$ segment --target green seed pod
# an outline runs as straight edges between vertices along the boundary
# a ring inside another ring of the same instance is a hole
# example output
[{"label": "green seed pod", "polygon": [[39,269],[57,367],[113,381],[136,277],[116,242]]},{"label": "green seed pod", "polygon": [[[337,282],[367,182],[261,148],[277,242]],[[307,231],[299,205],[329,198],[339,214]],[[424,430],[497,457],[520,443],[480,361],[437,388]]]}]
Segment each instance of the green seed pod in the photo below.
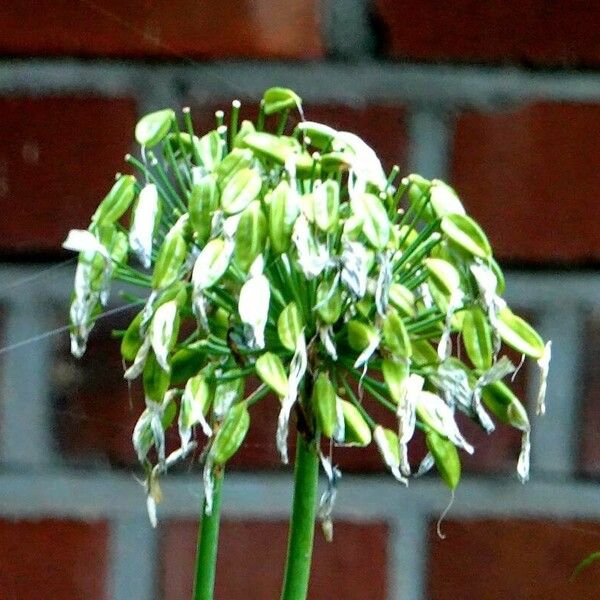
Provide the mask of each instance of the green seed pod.
[{"label": "green seed pod", "polygon": [[214,387],[210,383],[206,373],[201,373],[188,379],[182,399],[180,411],[182,412],[180,419],[182,425],[186,428],[190,428],[203,420],[202,417],[206,415],[213,400],[214,394]]},{"label": "green seed pod", "polygon": [[507,385],[500,381],[484,386],[482,393],[482,400],[486,407],[501,421],[522,431],[528,431],[530,427],[529,419],[526,411],[523,405]]},{"label": "green seed pod", "polygon": [[319,283],[317,288],[316,299],[316,311],[319,317],[325,324],[330,325],[336,322],[340,317],[342,312],[344,301],[344,295],[341,287],[338,283],[333,291],[332,286],[335,282],[335,280],[328,282],[324,280]]},{"label": "green seed pod", "polygon": [[353,160],[353,155],[347,152],[335,151],[321,155],[321,167],[324,172],[337,173],[342,173],[349,170]]},{"label": "green seed pod", "polygon": [[514,314],[507,306],[498,313],[498,331],[502,339],[505,343],[519,352],[535,359],[541,358],[544,352],[544,342],[537,332],[523,319]]},{"label": "green seed pod", "polygon": [[279,356],[271,352],[267,352],[259,357],[256,361],[255,365],[256,371],[263,382],[267,385],[281,397],[287,395],[288,380],[284,366]]},{"label": "green seed pod", "polygon": [[171,384],[176,385],[182,383],[187,380],[196,375],[199,371],[206,363],[206,350],[192,345],[182,348],[173,354],[170,360],[171,368]]},{"label": "green seed pod", "polygon": [[436,216],[439,218],[452,214],[457,214],[466,215],[465,210],[456,193],[450,186],[440,180],[434,179],[430,189],[430,204]]},{"label": "green seed pod", "polygon": [[379,250],[383,249],[388,243],[390,236],[390,223],[384,206],[377,196],[369,193],[364,193],[354,198],[351,203],[353,212],[361,218],[363,222],[363,226],[362,231],[373,247]]},{"label": "green seed pod", "polygon": [[245,144],[244,140],[249,133],[254,133],[256,130],[254,125],[251,121],[243,120],[241,124],[238,132],[234,140],[233,144],[234,148],[244,148]]},{"label": "green seed pod", "polygon": [[241,214],[240,220],[235,235],[235,247],[234,251],[235,261],[242,271],[246,273],[250,268],[256,257],[264,251],[267,234],[267,220],[262,210],[260,201],[253,201]]},{"label": "green seed pod", "polygon": [[143,339],[140,332],[140,327],[143,315],[143,311],[140,311],[133,319],[129,325],[121,341],[120,349],[123,360],[129,362],[133,362],[137,353],[143,342]]},{"label": "green seed pod", "polygon": [[197,146],[199,155],[203,165],[209,172],[213,172],[219,165],[223,157],[223,152],[224,144],[221,136],[215,129],[200,138]]},{"label": "green seed pod", "polygon": [[253,155],[251,151],[247,149],[234,148],[220,163],[216,169],[216,173],[219,182],[219,186],[223,189],[233,176],[242,169],[251,167],[253,160]]},{"label": "green seed pod", "polygon": [[195,151],[199,151],[199,138],[195,135],[192,137],[189,133],[183,132],[178,133],[172,133],[168,134],[165,140],[165,148],[163,152],[166,158],[168,159],[169,155],[166,148],[167,145],[176,158],[181,158],[181,152],[192,161],[195,155]]},{"label": "green seed pod", "polygon": [[250,422],[250,416],[248,411],[246,402],[241,402],[231,407],[216,435],[210,450],[210,455],[215,465],[224,465],[237,451],[243,442],[249,428]]},{"label": "green seed pod", "polygon": [[231,178],[223,190],[221,198],[221,204],[224,211],[228,214],[235,214],[240,212],[259,196],[262,185],[262,179],[258,172],[249,168],[245,168],[236,172]]},{"label": "green seed pod", "polygon": [[357,408],[351,403],[341,399],[341,403],[345,425],[345,437],[344,442],[346,445],[362,447],[368,446],[372,440],[372,435],[371,430],[368,424]]},{"label": "green seed pod", "polygon": [[386,359],[382,361],[382,371],[384,379],[389,391],[390,396],[397,405],[402,402],[404,398],[405,388],[406,382],[410,374],[409,362],[405,360]]},{"label": "green seed pod", "polygon": [[231,407],[238,403],[241,399],[244,393],[245,385],[245,378],[236,378],[238,379],[221,380],[216,383],[213,405],[213,412],[216,419],[221,420],[227,415]]},{"label": "green seed pod", "polygon": [[401,480],[401,475],[399,471],[400,463],[400,446],[398,436],[395,432],[390,429],[377,425],[374,431],[374,438],[380,454],[386,465],[394,474],[397,478]]},{"label": "green seed pod", "polygon": [[246,147],[250,148],[259,159],[270,161],[283,165],[293,158],[297,172],[302,175],[310,175],[313,167],[313,159],[302,147],[296,139],[285,136],[278,136],[264,132],[251,132],[246,135],[243,142]]},{"label": "green seed pod", "polygon": [[290,89],[278,87],[273,87],[266,90],[263,96],[264,104],[264,111],[267,116],[286,109],[297,108],[301,110],[302,99]]},{"label": "green seed pod", "polygon": [[357,320],[353,319],[347,322],[347,329],[348,343],[353,350],[357,352],[361,352],[364,350],[379,337],[376,329],[372,326]]},{"label": "green seed pod", "polygon": [[441,291],[450,296],[460,289],[460,275],[456,268],[449,262],[445,260],[437,258],[426,258],[424,262],[430,274],[431,278]]},{"label": "green seed pod", "polygon": [[143,371],[143,384],[145,396],[154,402],[161,403],[170,385],[170,374],[161,368],[153,352],[150,351],[146,360]]},{"label": "green seed pod", "polygon": [[149,148],[154,146],[164,139],[170,130],[175,118],[175,114],[173,110],[169,109],[163,109],[146,115],[139,120],[135,128],[135,137],[137,142],[142,146]]},{"label": "green seed pod", "polygon": [[316,190],[314,194],[314,219],[317,225],[321,230],[326,232],[331,230],[338,223],[339,209],[339,200],[340,192],[338,183],[334,180],[327,180],[320,186]]},{"label": "green seed pod", "polygon": [[277,255],[286,252],[290,246],[292,233],[295,222],[299,214],[299,207],[297,199],[286,180],[280,182],[276,188],[265,197],[265,202],[268,206],[269,218],[269,237],[272,249]]},{"label": "green seed pod", "polygon": [[291,351],[295,351],[299,336],[302,335],[303,323],[301,315],[295,302],[292,302],[283,309],[278,319],[277,328],[280,341],[285,348]]},{"label": "green seed pod", "polygon": [[198,243],[202,246],[207,242],[211,232],[213,212],[218,208],[219,199],[218,196],[218,190],[215,176],[210,174],[203,177],[192,186],[189,202],[189,212],[191,225],[196,234]]},{"label": "green seed pod", "polygon": [[220,238],[214,238],[207,243],[198,256],[194,265],[192,276],[192,280],[195,289],[201,291],[209,288],[218,282],[228,269],[231,255],[227,242]]},{"label": "green seed pod", "polygon": [[470,360],[477,369],[484,371],[492,367],[493,353],[492,331],[486,316],[480,307],[475,306],[471,308],[463,311],[462,334],[464,344]]},{"label": "green seed pod", "polygon": [[447,235],[448,240],[471,255],[485,259],[491,256],[492,252],[489,242],[485,234],[478,224],[473,219],[466,215],[458,214],[451,214],[443,217],[441,223],[441,230]]},{"label": "green seed pod", "polygon": [[304,215],[309,223],[314,224],[315,222],[315,194],[311,193],[302,194],[299,198],[299,201],[302,214]]},{"label": "green seed pod", "polygon": [[172,284],[179,279],[181,269],[187,256],[187,246],[182,229],[175,224],[166,236],[160,249],[154,268],[152,279],[152,288],[156,290],[164,289]]},{"label": "green seed pod", "polygon": [[416,315],[415,304],[415,296],[410,290],[401,284],[395,283],[390,286],[389,293],[389,300],[398,310],[402,316],[413,317]]},{"label": "green seed pod", "polygon": [[505,278],[502,269],[493,257],[492,257],[488,259],[489,261],[489,265],[493,272],[496,278],[497,282],[497,294],[503,294],[505,290]]},{"label": "green seed pod", "polygon": [[311,403],[318,427],[323,434],[328,438],[333,438],[337,423],[336,396],[336,392],[334,387],[328,376],[325,372],[320,372],[316,379],[314,384]]},{"label": "green seed pod", "polygon": [[317,122],[303,121],[295,127],[295,133],[301,131],[302,135],[310,139],[310,144],[322,151],[330,147],[333,140],[338,132],[334,129],[326,125]]},{"label": "green seed pod", "polygon": [[107,195],[99,205],[91,219],[92,224],[99,227],[114,224],[127,210],[133,201],[135,194],[135,177],[128,175],[122,175],[116,181]]},{"label": "green seed pod", "polygon": [[409,359],[412,354],[412,348],[410,338],[407,329],[397,311],[390,307],[383,321],[383,338],[385,346],[397,357]]},{"label": "green seed pod", "polygon": [[419,366],[430,365],[435,365],[440,361],[436,349],[426,340],[412,340],[411,342],[413,353],[412,357],[414,362]]},{"label": "green seed pod", "polygon": [[434,458],[436,466],[442,478],[451,490],[455,490],[460,480],[461,472],[461,465],[459,456],[456,448],[453,443],[433,430],[428,430],[426,436],[426,440],[427,446]]}]

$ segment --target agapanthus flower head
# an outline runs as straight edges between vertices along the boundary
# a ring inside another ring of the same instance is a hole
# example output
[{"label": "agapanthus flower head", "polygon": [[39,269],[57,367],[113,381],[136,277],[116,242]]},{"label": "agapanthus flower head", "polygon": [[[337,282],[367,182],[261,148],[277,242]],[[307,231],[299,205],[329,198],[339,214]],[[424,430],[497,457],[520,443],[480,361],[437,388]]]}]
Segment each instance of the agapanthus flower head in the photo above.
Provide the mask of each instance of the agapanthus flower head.
[{"label": "agapanthus flower head", "polygon": [[[70,232],[64,247],[80,252],[71,311],[73,354],[81,356],[95,320],[107,303],[110,280],[119,279],[147,289],[140,311],[122,335],[121,348],[127,380],[142,378],[146,407],[133,432],[134,448],[147,473],[147,488],[152,515],[159,497],[158,476],[199,444],[209,511],[213,476],[242,446],[255,404],[270,392],[280,399],[280,412],[272,432],[283,463],[288,461],[288,429],[296,422],[318,452],[319,441],[330,440],[332,447],[377,445],[384,465],[404,484],[418,469],[409,463],[407,448],[417,429],[424,434],[429,452],[418,471],[436,465],[444,481],[454,490],[460,479],[459,450],[471,453],[475,450],[459,429],[454,412],[462,412],[489,433],[497,420],[523,431],[523,448],[517,468],[521,480],[528,478],[530,425],[525,408],[502,380],[515,369],[501,353],[504,344],[537,361],[543,376],[538,410],[542,412],[550,348],[526,322],[511,311],[501,297],[505,283],[485,233],[467,213],[455,191],[443,182],[410,175],[398,181],[396,166],[387,177],[375,152],[357,135],[303,119],[300,98],[290,90],[275,88],[266,91],[257,122],[239,121],[237,100],[228,126],[219,114],[215,128],[199,136],[194,132],[189,110],[184,110],[182,128],[174,111],[162,110],[142,117],[135,130],[142,160],[126,157],[140,174],[120,176],[93,216],[89,230]],[[327,452],[319,454],[330,484],[319,513],[328,524],[340,472]],[[398,419],[396,431],[381,425],[371,415],[373,403],[380,403]],[[182,447],[168,455],[165,448],[165,431],[177,426]]]}]

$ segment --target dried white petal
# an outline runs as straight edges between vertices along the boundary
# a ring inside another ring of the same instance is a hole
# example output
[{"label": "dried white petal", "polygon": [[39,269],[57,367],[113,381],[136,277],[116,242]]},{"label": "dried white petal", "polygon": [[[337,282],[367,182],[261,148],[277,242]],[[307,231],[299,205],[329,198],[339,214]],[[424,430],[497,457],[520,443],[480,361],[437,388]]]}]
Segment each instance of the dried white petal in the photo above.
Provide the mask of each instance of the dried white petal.
[{"label": "dried white petal", "polygon": [[366,248],[360,243],[345,240],[343,246],[343,252],[341,258],[342,269],[341,274],[341,280],[355,298],[360,299],[365,295],[367,288],[367,284],[369,257]]},{"label": "dried white petal", "polygon": [[174,300],[161,305],[156,311],[151,323],[149,335],[152,347],[158,363],[165,372],[170,372],[170,366],[168,362],[168,356],[172,339],[174,332],[175,322],[177,315],[177,302]]},{"label": "dried white petal", "polygon": [[327,457],[319,450],[319,455],[322,467],[327,479],[327,487],[320,499],[317,515],[321,523],[325,537],[328,542],[332,541],[333,533],[332,514],[337,494],[337,485],[342,475],[340,469],[336,466],[332,465],[331,459]]},{"label": "dried white petal", "polygon": [[325,245],[316,242],[310,230],[309,224],[305,216],[301,213],[296,220],[292,234],[292,241],[297,249],[298,257],[298,263],[303,273],[307,279],[312,279],[316,277],[326,268],[333,263]]},{"label": "dried white petal", "polygon": [[379,346],[381,339],[379,335],[375,335],[368,345],[361,353],[357,358],[354,364],[354,368],[358,369],[367,363]]},{"label": "dried white petal", "polygon": [[349,132],[342,131],[335,134],[333,145],[343,148],[345,146],[354,156],[351,162],[351,169],[361,178],[373,184],[382,190],[386,187],[387,180],[380,161],[373,149],[358,136]]},{"label": "dried white petal", "polygon": [[466,441],[459,429],[454,418],[453,410],[438,396],[430,392],[422,391],[419,395],[417,406],[418,410],[425,412],[431,421],[430,425],[440,433],[445,436],[453,443],[457,446],[462,448],[470,454],[473,454],[474,450],[473,446]]},{"label": "dried white petal", "polygon": [[151,254],[152,250],[154,233],[159,209],[159,199],[156,185],[149,183],[140,191],[137,204],[129,233],[129,245],[140,261],[145,268],[151,267]]},{"label": "dried white petal", "polygon": [[212,515],[214,488],[213,462],[209,454],[206,459],[203,471],[204,496],[205,500],[205,514],[208,516]]},{"label": "dried white petal", "polygon": [[297,398],[298,392],[298,387],[306,371],[308,362],[306,344],[304,335],[302,332],[298,337],[295,353],[290,362],[290,369],[287,387],[287,392],[282,400],[282,404],[278,418],[278,423],[276,437],[276,444],[284,464],[288,464],[288,457],[287,442],[290,412]]},{"label": "dried white petal", "polygon": [[343,444],[345,440],[345,422],[343,410],[342,401],[340,397],[336,395],[335,405],[336,411],[336,424],[333,433],[333,441],[339,444]]},{"label": "dried white petal", "polygon": [[135,357],[134,362],[124,373],[124,378],[128,380],[136,379],[142,372],[149,352],[151,347],[151,340],[150,335],[147,334]]},{"label": "dried white petal", "polygon": [[434,305],[434,301],[429,287],[425,281],[418,287],[420,297],[423,302],[425,308],[428,309],[432,308]]},{"label": "dried white petal", "polygon": [[132,436],[132,442],[139,461],[143,464],[152,445],[152,439],[151,435],[148,435],[151,430],[151,425],[152,413],[147,409],[142,412],[136,424]]},{"label": "dried white petal", "polygon": [[420,376],[413,373],[408,377],[405,387],[405,393],[398,404],[396,413],[398,421],[398,433],[400,456],[400,470],[406,476],[410,475],[411,470],[408,458],[408,443],[413,437],[416,425],[416,407],[418,399],[423,387],[424,379]]},{"label": "dried white petal", "polygon": [[501,344],[501,339],[498,330],[498,313],[506,306],[506,302],[497,294],[497,279],[491,268],[478,259],[476,263],[469,268],[476,281],[481,299],[489,321],[493,336],[494,355],[498,354]]},{"label": "dried white petal", "polygon": [[389,441],[382,426],[377,425],[374,430],[373,435],[374,439],[384,461],[386,465],[390,470],[396,480],[408,486],[408,480],[401,474],[400,467],[400,460],[399,458],[390,446]]},{"label": "dried white petal", "polygon": [[319,335],[325,349],[328,354],[332,359],[332,360],[337,361],[338,356],[337,353],[333,338],[333,329],[331,325],[327,326],[319,326]]},{"label": "dried white petal", "polygon": [[389,291],[392,281],[391,257],[389,252],[377,254],[377,260],[379,263],[379,271],[375,293],[375,299],[377,311],[382,318],[385,317],[389,300]]},{"label": "dried white petal", "polygon": [[422,460],[419,466],[415,475],[416,477],[420,477],[428,472],[434,467],[435,461],[433,456],[429,451]]},{"label": "dried white petal", "polygon": [[536,414],[540,415],[544,415],[546,410],[545,401],[547,382],[551,357],[551,350],[552,342],[548,341],[545,346],[542,356],[536,361],[539,368],[539,373],[540,381],[536,404]]},{"label": "dried white petal", "polygon": [[63,248],[78,252],[84,252],[97,253],[101,254],[106,261],[110,262],[110,256],[107,249],[104,246],[94,235],[94,234],[87,230],[70,230],[67,237],[63,243]]},{"label": "dried white petal", "polygon": [[245,282],[240,291],[238,306],[238,310],[240,318],[245,327],[248,332],[248,347],[255,349],[261,349],[265,347],[264,333],[268,318],[270,298],[270,289],[268,280],[264,275],[260,274]]},{"label": "dried white petal", "polygon": [[464,295],[460,289],[456,289],[452,293],[447,307],[444,328],[437,349],[438,355],[441,361],[445,361],[452,353],[452,344],[451,340],[452,326],[452,319],[455,311],[462,307]]},{"label": "dried white petal", "polygon": [[201,426],[203,432],[208,438],[212,437],[213,432],[203,413],[203,407],[195,400],[192,388],[191,378],[187,383],[181,399],[180,409],[178,423],[181,445],[183,448],[187,447],[191,438],[191,434],[192,426],[197,423]]},{"label": "dried white petal", "polygon": [[523,483],[527,482],[529,478],[530,462],[530,429],[528,428],[522,433],[521,451],[519,457],[517,467],[517,472],[520,480]]}]

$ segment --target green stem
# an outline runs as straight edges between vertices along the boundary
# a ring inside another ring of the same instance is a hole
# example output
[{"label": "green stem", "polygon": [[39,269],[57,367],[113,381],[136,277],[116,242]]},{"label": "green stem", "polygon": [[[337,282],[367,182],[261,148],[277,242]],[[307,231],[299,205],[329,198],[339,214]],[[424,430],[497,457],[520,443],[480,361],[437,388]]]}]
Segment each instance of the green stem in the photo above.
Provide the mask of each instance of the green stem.
[{"label": "green stem", "polygon": [[312,443],[308,441],[299,433],[297,439],[293,506],[289,534],[286,566],[281,600],[306,600],[310,574],[315,520],[319,462],[317,453]]},{"label": "green stem", "polygon": [[198,537],[196,560],[196,573],[193,600],[212,600],[214,590],[220,519],[221,497],[221,491],[224,474],[222,470],[215,470],[214,477],[213,503],[211,515],[207,515],[205,509],[205,501],[202,505],[202,522]]}]

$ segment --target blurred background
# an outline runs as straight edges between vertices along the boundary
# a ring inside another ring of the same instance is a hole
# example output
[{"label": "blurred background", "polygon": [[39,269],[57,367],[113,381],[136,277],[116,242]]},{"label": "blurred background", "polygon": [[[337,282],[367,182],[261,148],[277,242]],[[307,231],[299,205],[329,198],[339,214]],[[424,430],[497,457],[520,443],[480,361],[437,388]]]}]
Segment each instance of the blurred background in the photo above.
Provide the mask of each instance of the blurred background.
[{"label": "blurred background", "polygon": [[[6,0],[0,4],[0,524],[0,598],[10,600],[182,600],[190,597],[201,481],[196,468],[166,476],[157,530],[150,528],[130,439],[143,402],[128,395],[112,330],[128,322],[131,312],[99,321],[83,360],[70,359],[65,323],[75,261],[59,250],[69,228],[85,227],[132,147],[134,125],[141,114],[157,108],[191,106],[197,129],[212,129],[214,109],[227,109],[233,97],[253,106],[268,86],[290,86],[304,98],[306,118],[358,133],[381,155],[386,165],[451,181],[471,214],[483,224],[508,275],[507,299],[554,343],[547,416],[534,422],[531,483],[523,487],[514,475],[520,437],[504,427],[488,438],[470,429],[465,433],[478,446],[443,528],[446,540],[436,535],[436,522],[450,497],[437,477],[415,481],[407,491],[384,473],[375,452],[336,454],[345,475],[340,485],[333,544],[326,544],[318,531],[310,596],[311,600],[590,599],[600,597],[600,562],[569,582],[573,568],[588,554],[600,549],[600,234],[600,6],[599,2],[534,0],[475,1],[393,0]],[[291,491],[291,472],[280,466],[274,443],[275,404],[265,403],[227,477],[216,599],[277,599],[283,565]],[[515,385],[524,400],[536,389],[535,369],[523,368]]]}]

